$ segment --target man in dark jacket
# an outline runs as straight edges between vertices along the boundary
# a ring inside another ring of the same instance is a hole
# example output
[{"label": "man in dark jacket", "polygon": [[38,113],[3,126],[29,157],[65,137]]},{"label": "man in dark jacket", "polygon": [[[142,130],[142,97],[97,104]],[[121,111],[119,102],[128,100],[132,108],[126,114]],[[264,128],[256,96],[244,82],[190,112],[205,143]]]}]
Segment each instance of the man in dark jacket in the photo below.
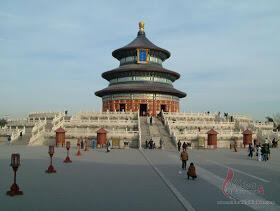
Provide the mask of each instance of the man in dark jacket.
[{"label": "man in dark jacket", "polygon": [[186,151],[187,146],[188,145],[184,142],[182,147],[184,151],[185,149]]},{"label": "man in dark jacket", "polygon": [[179,153],[180,152],[181,146],[181,144],[180,139],[177,144],[178,148]]}]

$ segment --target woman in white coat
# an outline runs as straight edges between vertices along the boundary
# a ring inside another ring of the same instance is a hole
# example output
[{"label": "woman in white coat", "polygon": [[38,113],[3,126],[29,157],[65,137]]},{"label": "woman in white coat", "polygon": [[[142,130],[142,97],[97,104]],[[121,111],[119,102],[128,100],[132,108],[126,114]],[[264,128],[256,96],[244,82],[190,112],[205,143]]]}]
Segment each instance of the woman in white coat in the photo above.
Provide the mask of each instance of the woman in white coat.
[{"label": "woman in white coat", "polygon": [[261,147],[259,145],[258,150],[258,161],[262,161]]}]

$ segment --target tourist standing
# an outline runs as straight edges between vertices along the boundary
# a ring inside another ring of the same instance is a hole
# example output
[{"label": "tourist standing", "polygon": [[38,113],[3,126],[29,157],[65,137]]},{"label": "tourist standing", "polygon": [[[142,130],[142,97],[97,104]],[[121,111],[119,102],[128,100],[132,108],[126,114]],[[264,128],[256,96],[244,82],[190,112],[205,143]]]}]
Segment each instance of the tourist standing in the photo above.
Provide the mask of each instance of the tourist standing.
[{"label": "tourist standing", "polygon": [[191,163],[188,169],[187,175],[189,180],[189,177],[192,177],[193,181],[196,177],[197,178],[195,167],[193,163]]},{"label": "tourist standing", "polygon": [[78,138],[77,141],[77,147],[80,146],[80,138]]},{"label": "tourist standing", "polygon": [[161,137],[160,140],[160,148],[163,149],[163,141]]},{"label": "tourist standing", "polygon": [[93,137],[92,146],[93,150],[96,146],[96,142],[94,138]]},{"label": "tourist standing", "polygon": [[148,139],[147,141],[146,139],[145,144],[146,149],[148,149]]},{"label": "tourist standing", "polygon": [[234,142],[234,152],[237,152],[237,139],[235,139]]},{"label": "tourist standing", "polygon": [[150,120],[150,125],[152,125],[152,122],[153,120],[151,115]]},{"label": "tourist standing", "polygon": [[186,150],[187,146],[188,145],[184,142],[182,146],[183,150]]},{"label": "tourist standing", "polygon": [[258,161],[262,161],[262,152],[261,154],[262,149],[259,145],[258,147],[258,151],[257,149],[258,157]]},{"label": "tourist standing", "polygon": [[183,147],[183,151],[181,153],[182,167],[183,170],[186,170],[186,165],[188,158],[188,154],[184,148]]},{"label": "tourist standing", "polygon": [[153,142],[152,137],[149,142],[149,149],[153,149]]},{"label": "tourist standing", "polygon": [[251,142],[249,145],[248,151],[249,149],[249,155],[248,156],[252,158],[253,156],[253,148]]},{"label": "tourist standing", "polygon": [[179,153],[181,149],[181,141],[179,140],[177,144],[178,148]]},{"label": "tourist standing", "polygon": [[110,144],[111,146],[109,139],[108,139],[106,144],[107,148],[107,152],[110,152]]},{"label": "tourist standing", "polygon": [[270,150],[269,143],[267,143],[267,160],[270,159]]},{"label": "tourist standing", "polygon": [[275,138],[273,138],[272,143],[272,148],[276,147],[275,146]]},{"label": "tourist standing", "polygon": [[81,138],[81,149],[83,149],[84,145],[83,138]]},{"label": "tourist standing", "polygon": [[8,139],[8,144],[10,144],[11,140],[11,136],[9,134]]}]

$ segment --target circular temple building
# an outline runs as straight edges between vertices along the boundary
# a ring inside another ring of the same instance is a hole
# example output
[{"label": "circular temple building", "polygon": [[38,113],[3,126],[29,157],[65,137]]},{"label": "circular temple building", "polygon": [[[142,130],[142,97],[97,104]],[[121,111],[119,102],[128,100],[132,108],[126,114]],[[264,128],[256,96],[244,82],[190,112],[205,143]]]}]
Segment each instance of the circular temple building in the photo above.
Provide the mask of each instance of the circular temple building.
[{"label": "circular temple building", "polygon": [[154,116],[161,111],[168,112],[179,112],[179,99],[185,97],[186,93],[180,91],[175,89],[172,84],[175,80],[179,79],[180,74],[164,68],[162,66],[162,62],[163,62],[170,57],[170,52],[155,45],[146,38],[144,30],[144,22],[139,22],[139,31],[136,38],[132,42],[127,45],[112,52],[113,57],[114,57],[120,61],[120,66],[117,68],[103,73],[102,77],[108,81],[110,86],[95,93],[97,96],[102,97],[103,105],[103,111],[139,111],[141,116],[149,114]]}]

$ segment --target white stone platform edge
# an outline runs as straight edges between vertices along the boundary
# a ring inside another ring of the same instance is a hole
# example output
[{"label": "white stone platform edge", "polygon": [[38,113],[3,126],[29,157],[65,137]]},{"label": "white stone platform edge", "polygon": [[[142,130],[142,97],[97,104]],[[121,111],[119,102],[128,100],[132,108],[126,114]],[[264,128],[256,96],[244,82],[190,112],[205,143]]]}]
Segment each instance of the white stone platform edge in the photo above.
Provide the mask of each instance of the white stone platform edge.
[{"label": "white stone platform edge", "polygon": [[154,170],[160,177],[162,180],[174,195],[177,199],[187,211],[195,211],[195,210],[192,206],[190,202],[185,199],[182,195],[163,174],[152,162],[145,154],[143,150],[141,149],[139,149],[139,150],[143,156],[151,166]]}]

